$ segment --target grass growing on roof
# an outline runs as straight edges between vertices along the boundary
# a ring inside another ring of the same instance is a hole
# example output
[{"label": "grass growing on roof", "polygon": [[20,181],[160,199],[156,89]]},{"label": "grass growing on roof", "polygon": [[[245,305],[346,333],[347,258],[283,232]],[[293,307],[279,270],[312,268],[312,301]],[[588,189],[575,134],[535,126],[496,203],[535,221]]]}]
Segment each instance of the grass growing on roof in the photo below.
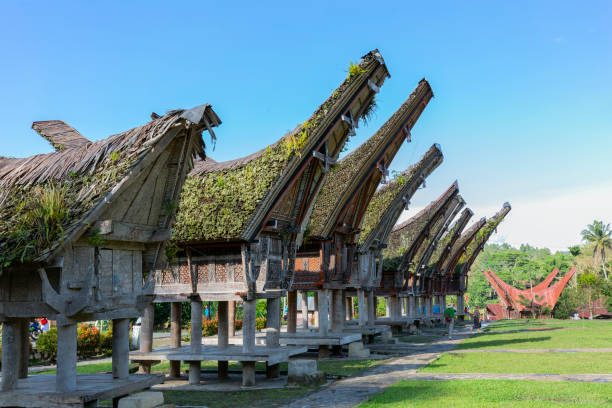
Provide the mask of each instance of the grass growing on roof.
[{"label": "grass growing on roof", "polygon": [[210,171],[205,169],[201,170],[195,169],[188,178],[183,188],[173,236],[174,240],[179,242],[192,241],[220,241],[240,239],[241,234],[256,211],[291,160],[295,157],[299,158],[311,152],[303,151],[312,135],[316,132],[328,113],[348,88],[351,80],[370,71],[375,57],[369,54],[361,63],[352,68],[349,76],[313,114],[310,118],[275,144],[270,146],[250,159],[234,166],[228,162],[226,167],[213,166]]},{"label": "grass growing on roof", "polygon": [[386,185],[380,188],[375,194],[369,204],[364,215],[358,241],[359,244],[363,244],[372,230],[376,227],[388,209],[391,204],[398,196],[407,182],[414,176],[415,168],[410,169],[398,175]]},{"label": "grass growing on roof", "polygon": [[485,243],[503,220],[508,212],[505,207],[502,210],[486,221],[485,226],[478,231],[475,238],[470,243],[459,259],[455,268],[455,273],[460,273],[463,269],[465,265],[472,257],[474,253],[480,246]]},{"label": "grass growing on roof", "polygon": [[18,263],[23,263],[32,261],[48,252],[58,245],[85,214],[92,209],[99,200],[126,175],[136,158],[124,154],[123,160],[119,155],[114,161],[109,157],[93,172],[72,172],[66,177],[30,185],[4,187],[0,187],[0,195],[5,197],[0,210],[0,272]]}]

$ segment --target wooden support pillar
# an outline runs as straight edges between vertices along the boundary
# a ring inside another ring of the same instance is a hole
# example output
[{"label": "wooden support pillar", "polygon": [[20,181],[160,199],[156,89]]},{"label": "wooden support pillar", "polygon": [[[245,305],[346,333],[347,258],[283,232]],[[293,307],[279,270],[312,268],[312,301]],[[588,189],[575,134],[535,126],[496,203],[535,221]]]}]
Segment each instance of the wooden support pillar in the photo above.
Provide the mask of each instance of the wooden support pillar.
[{"label": "wooden support pillar", "polygon": [[[256,307],[256,302],[255,298],[250,300],[244,300],[243,307],[243,344],[242,349],[244,353],[253,353],[255,350],[255,329]],[[251,386],[255,385],[255,361],[243,361],[242,364],[243,368],[242,383],[243,386]]]},{"label": "wooden support pillar", "polygon": [[30,353],[29,326],[29,319],[25,318],[26,319],[20,319],[19,337],[20,341],[19,348],[19,369],[18,378],[28,378],[28,369]]},{"label": "wooden support pillar", "polygon": [[323,289],[318,291],[318,313],[319,319],[318,330],[319,334],[324,336],[328,334],[329,326],[329,304],[328,289]]},{"label": "wooden support pillar", "polygon": [[346,304],[346,320],[350,320],[349,321],[353,319],[353,298],[351,297],[347,297],[345,298]]},{"label": "wooden support pillar", "polygon": [[297,321],[297,291],[288,291],[287,294],[288,311],[287,324],[287,333],[296,333]]},{"label": "wooden support pillar", "polygon": [[[10,391],[17,388],[19,373],[19,365],[20,355],[19,351],[20,347],[20,332],[21,324],[18,319],[11,319],[4,321],[2,332],[2,391]],[[75,350],[75,365],[76,363],[76,348]],[[76,341],[76,332],[75,334],[75,343]]]},{"label": "wooden support pillar", "polygon": [[465,310],[464,301],[464,297],[462,293],[458,293],[457,296],[457,300],[456,304],[457,308],[457,312],[460,314],[463,314]]},{"label": "wooden support pillar", "polygon": [[[76,390],[76,374],[77,352],[77,323],[65,324],[58,323],[57,330],[57,357],[56,392],[69,392]],[[2,368],[3,380],[5,375],[4,363]],[[113,326],[113,347],[114,345],[114,334],[115,330]],[[129,356],[125,356],[126,361]],[[4,346],[2,352],[4,353]]]},{"label": "wooden support pillar", "polygon": [[385,297],[385,316],[387,317],[391,317],[390,302],[390,297]]},{"label": "wooden support pillar", "polygon": [[391,320],[397,320],[401,319],[401,303],[400,299],[396,296],[392,296],[387,298],[387,307],[389,316]]},{"label": "wooden support pillar", "polygon": [[242,376],[242,386],[247,387],[254,386],[256,382],[255,379],[255,361],[242,361],[242,368],[243,371]]},{"label": "wooden support pillar", "polygon": [[339,289],[335,289],[330,292],[332,292],[332,296],[331,325],[331,332],[336,333],[341,333],[344,328],[345,310],[344,291]]},{"label": "wooden support pillar", "polygon": [[368,291],[367,294],[367,326],[371,327],[375,326],[376,308],[375,296],[373,291]]},{"label": "wooden support pillar", "polygon": [[[152,352],[153,338],[154,314],[154,307],[153,302],[144,308],[143,315],[141,319],[141,326],[140,341],[139,350],[142,352]],[[139,364],[139,373],[151,373],[151,362],[145,361],[141,361]]]},{"label": "wooden support pillar", "polygon": [[368,319],[367,308],[365,298],[365,293],[362,289],[358,289],[358,301],[359,321],[359,325],[364,328],[367,324],[367,317]]},{"label": "wooden support pillar", "polygon": [[[266,337],[266,346],[269,348],[280,348],[281,305],[280,298],[267,299]],[[266,374],[267,378],[280,378],[280,365],[276,364],[270,365],[266,363]]]},{"label": "wooden support pillar", "polygon": [[[202,343],[202,302],[199,296],[195,295],[191,298],[191,330],[190,353],[201,353]],[[201,361],[189,361],[189,385],[196,385],[200,383],[201,373]]]},{"label": "wooden support pillar", "polygon": [[129,374],[129,319],[125,318],[120,319],[113,319],[112,322],[113,326],[112,339],[112,372],[113,378],[122,379],[128,378]]},{"label": "wooden support pillar", "polygon": [[308,329],[309,325],[308,318],[308,292],[306,291],[301,291],[301,320],[302,318],[301,327],[304,329]]},{"label": "wooden support pillar", "polygon": [[[171,302],[171,314],[170,337],[170,348],[181,348],[181,316],[182,302]],[[169,363],[169,377],[176,378],[180,377],[180,367],[181,361],[171,360]]]},{"label": "wooden support pillar", "polygon": [[243,334],[243,347],[242,345],[243,352],[248,353],[254,352],[255,346],[255,335],[256,327],[255,329],[256,309],[256,299],[252,299],[250,300],[244,300],[243,307],[243,326],[242,330]]},{"label": "wooden support pillar", "polygon": [[[218,347],[221,349],[226,349],[229,344],[229,321],[228,310],[229,308],[228,301],[218,301]],[[228,361],[218,361],[218,378],[224,379],[228,377],[228,373],[229,367]]]},{"label": "wooden support pillar", "polygon": [[319,311],[318,300],[319,296],[318,295],[318,291],[315,291],[314,294],[314,326],[318,328],[320,323],[319,322]]},{"label": "wooden support pillar", "polygon": [[229,302],[228,303],[228,322],[229,320],[228,335],[230,337],[234,337],[235,335],[235,317],[236,303],[235,301],[231,301]]}]

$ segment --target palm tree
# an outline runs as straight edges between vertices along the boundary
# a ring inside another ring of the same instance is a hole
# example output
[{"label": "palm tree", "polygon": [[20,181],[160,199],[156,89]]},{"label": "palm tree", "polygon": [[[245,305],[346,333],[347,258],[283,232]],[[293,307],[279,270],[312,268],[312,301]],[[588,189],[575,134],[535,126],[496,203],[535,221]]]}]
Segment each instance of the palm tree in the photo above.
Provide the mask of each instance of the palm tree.
[{"label": "palm tree", "polygon": [[605,278],[609,279],[605,267],[606,250],[612,250],[612,231],[610,228],[610,224],[605,224],[601,221],[594,220],[592,224],[588,225],[581,233],[583,240],[593,245],[594,249],[593,257],[594,256],[599,253],[601,257],[602,269]]}]

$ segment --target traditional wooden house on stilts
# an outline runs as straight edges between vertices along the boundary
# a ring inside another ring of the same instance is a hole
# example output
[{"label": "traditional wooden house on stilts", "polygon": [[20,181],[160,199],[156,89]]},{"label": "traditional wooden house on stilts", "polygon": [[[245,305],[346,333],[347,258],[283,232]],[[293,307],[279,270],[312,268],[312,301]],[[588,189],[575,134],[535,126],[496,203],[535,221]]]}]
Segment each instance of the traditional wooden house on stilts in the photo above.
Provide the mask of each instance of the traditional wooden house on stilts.
[{"label": "traditional wooden house on stilts", "polygon": [[[412,166],[387,184],[378,189],[366,211],[359,236],[357,250],[359,259],[358,266],[349,279],[350,284],[354,287],[359,287],[364,293],[368,294],[368,300],[378,289],[382,279],[383,251],[387,246],[389,235],[403,211],[408,208],[411,199],[419,187],[423,185],[428,175],[442,163],[443,156],[439,146],[435,143],[425,154],[418,163]],[[397,295],[397,288],[393,288],[387,297],[390,315],[387,319],[380,319],[375,322],[391,325],[391,327],[402,326],[408,322],[401,315],[401,308],[400,299]],[[375,321],[374,310],[367,309],[368,313],[359,313],[360,326],[374,325]],[[358,292],[358,298],[366,297]]]},{"label": "traditional wooden house on stilts", "polygon": [[[377,296],[388,296],[392,294],[406,298],[405,314],[408,319],[426,318],[431,319],[433,302],[431,298],[420,293],[418,283],[422,276],[422,270],[415,268],[429,244],[437,240],[447,224],[451,215],[456,213],[456,207],[464,204],[458,193],[458,185],[456,181],[438,198],[410,219],[395,227],[390,234],[388,246],[383,252],[383,271],[381,284],[377,292]],[[426,316],[420,316],[417,310],[423,310],[423,305],[426,312]]]},{"label": "traditional wooden house on stilts", "polygon": [[[314,206],[307,231],[307,239],[298,252],[296,264],[296,274],[291,290],[316,291],[319,323],[316,341],[320,342],[323,355],[328,344],[328,326],[332,335],[342,337],[347,313],[345,291],[350,285],[349,279],[357,268],[358,258],[356,241],[364,214],[380,182],[387,182],[388,167],[405,140],[410,141],[410,131],[433,96],[433,92],[426,80],[422,80],[404,103],[376,133],[354,151],[338,162],[325,182]],[[312,334],[296,334],[292,327],[288,330],[288,341],[307,341],[310,345]],[[290,300],[289,305],[289,316],[295,315],[296,311]],[[340,338],[338,346],[349,339]],[[331,320],[330,325],[328,321],[328,310]],[[295,294],[289,291],[290,298]],[[328,300],[331,296],[331,306]],[[361,287],[355,289],[362,291]],[[363,311],[365,306],[361,305]]]},{"label": "traditional wooden house on stilts", "polygon": [[457,310],[462,314],[464,310],[463,295],[467,290],[468,276],[468,272],[479,253],[484,249],[484,246],[497,227],[511,210],[511,205],[506,202],[499,211],[486,221],[469,242],[464,242],[460,248],[463,250],[458,249],[454,260],[447,265],[440,280],[440,285],[433,289],[442,296],[449,295],[457,295]]},{"label": "traditional wooden house on stilts", "polygon": [[[0,159],[0,318],[3,322],[1,406],[53,407],[62,406],[97,406],[97,400],[116,398],[163,381],[159,376],[129,374],[129,319],[139,316],[151,299],[153,290],[152,271],[165,266],[165,249],[182,185],[196,154],[204,157],[203,130],[210,131],[221,122],[209,104],[191,109],[173,111],[142,126],[97,142],[90,142],[62,121],[35,122],[33,128],[50,141],[58,152],[21,159]],[[77,348],[77,322],[111,318],[113,322],[112,374],[76,376]],[[58,322],[57,375],[27,377],[29,320],[43,315]]]},{"label": "traditional wooden house on stilts", "polygon": [[[425,279],[421,281],[424,286],[420,289],[420,293],[426,292],[425,288],[431,291],[437,285],[434,283],[441,275],[438,268],[444,263],[446,259],[451,253],[453,246],[460,237],[463,230],[473,215],[473,213],[469,208],[465,208],[447,232],[443,235],[426,265],[424,273]],[[440,304],[446,304],[445,299],[439,299]],[[460,314],[462,311],[458,311]]]},{"label": "traditional wooden house on stilts", "polygon": [[[199,163],[190,174],[183,191],[174,238],[177,245],[177,255],[170,268],[157,276],[155,292],[157,302],[192,302],[191,346],[180,349],[180,330],[173,335],[177,338],[171,349],[157,352],[146,350],[131,355],[136,360],[172,360],[177,368],[179,360],[190,361],[189,381],[192,385],[200,383],[200,361],[205,360],[218,360],[220,377],[227,376],[227,361],[241,361],[243,368],[243,386],[255,385],[255,361],[268,362],[268,377],[275,377],[279,374],[278,363],[305,351],[305,347],[279,347],[280,315],[280,299],[293,282],[296,250],[300,243],[313,204],[325,179],[349,136],[353,134],[358,120],[372,108],[374,96],[389,74],[380,53],[375,49],[363,57],[359,64],[351,68],[349,75],[340,86],[310,118],[275,144],[244,158],[221,163],[206,161]],[[202,347],[202,301],[219,301],[219,332],[217,345]],[[228,302],[243,301],[242,346],[228,346]],[[264,346],[255,346],[256,299],[267,299],[267,329]],[[149,330],[143,333],[150,340],[153,331]]]}]

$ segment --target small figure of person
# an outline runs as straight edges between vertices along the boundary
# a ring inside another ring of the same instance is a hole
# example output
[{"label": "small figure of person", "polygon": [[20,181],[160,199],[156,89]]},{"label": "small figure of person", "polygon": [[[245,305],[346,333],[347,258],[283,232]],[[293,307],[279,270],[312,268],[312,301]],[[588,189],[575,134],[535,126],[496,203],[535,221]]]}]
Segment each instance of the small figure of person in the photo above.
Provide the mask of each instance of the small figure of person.
[{"label": "small figure of person", "polygon": [[479,333],[480,333],[481,324],[480,319],[480,312],[479,308],[475,308],[474,312],[472,317],[473,323],[471,330],[472,334],[473,332],[473,330],[476,329],[478,334]]},{"label": "small figure of person", "polygon": [[444,311],[444,316],[445,322],[448,326],[449,328],[448,335],[449,339],[452,339],[452,337],[454,326],[455,310],[450,303]]},{"label": "small figure of person", "polygon": [[210,309],[208,304],[206,304],[204,310],[205,320],[210,320]]},{"label": "small figure of person", "polygon": [[49,330],[49,321],[44,316],[40,321],[41,326],[41,330],[44,332],[50,331]]}]

